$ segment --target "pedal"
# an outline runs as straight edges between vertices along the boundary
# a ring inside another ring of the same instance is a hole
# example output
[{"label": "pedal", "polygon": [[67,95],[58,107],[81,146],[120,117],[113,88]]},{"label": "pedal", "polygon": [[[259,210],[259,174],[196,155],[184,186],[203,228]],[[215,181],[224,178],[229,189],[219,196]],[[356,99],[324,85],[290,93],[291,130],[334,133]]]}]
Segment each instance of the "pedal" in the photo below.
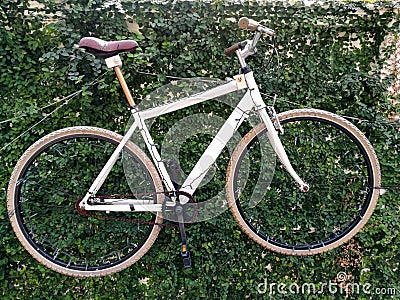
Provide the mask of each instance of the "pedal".
[{"label": "pedal", "polygon": [[181,247],[181,255],[183,259],[184,268],[186,269],[191,267],[191,260],[189,248],[187,243],[187,239],[186,237],[184,221],[183,214],[183,208],[182,206],[178,204],[175,208],[175,212],[177,216],[179,224],[179,228],[182,242]]},{"label": "pedal", "polygon": [[181,249],[181,254],[183,259],[184,269],[186,269],[191,267],[191,260],[189,248],[187,244],[182,244]]}]

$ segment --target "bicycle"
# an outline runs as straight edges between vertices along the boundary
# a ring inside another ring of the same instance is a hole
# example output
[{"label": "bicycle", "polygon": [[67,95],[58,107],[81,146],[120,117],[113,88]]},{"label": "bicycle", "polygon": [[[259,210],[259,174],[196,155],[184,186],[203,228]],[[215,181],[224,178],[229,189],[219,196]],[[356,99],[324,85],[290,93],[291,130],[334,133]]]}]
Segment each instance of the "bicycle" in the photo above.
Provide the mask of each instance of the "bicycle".
[{"label": "bicycle", "polygon": [[[97,57],[104,58],[108,67],[114,70],[127,99],[134,121],[124,136],[104,129],[84,126],[61,129],[45,136],[33,144],[19,159],[12,174],[8,188],[7,205],[12,227],[23,246],[38,261],[51,269],[66,275],[84,277],[108,275],[123,270],[140,259],[150,248],[161,230],[163,218],[171,214],[180,230],[181,244],[180,249],[185,269],[192,265],[184,226],[196,215],[196,204],[193,195],[210,167],[221,153],[229,140],[252,112],[262,120],[244,136],[232,153],[226,173],[226,196],[229,207],[241,229],[252,239],[267,249],[289,255],[312,255],[338,247],[354,236],[370,218],[379,197],[380,167],[372,146],[363,133],[347,120],[330,112],[314,109],[296,109],[277,114],[273,108],[265,104],[246,59],[256,52],[256,46],[263,34],[275,39],[274,31],[251,19],[240,18],[239,28],[255,32],[253,38],[238,43],[226,49],[225,54],[236,54],[241,68],[240,74],[213,88],[155,108],[140,110],[133,100],[120,68],[122,64],[119,53],[134,52],[139,44],[131,40],[108,42],[88,37],[81,39],[79,46]],[[173,182],[144,121],[165,114],[230,93],[238,90],[244,90],[244,95],[180,187]],[[269,186],[261,193],[251,193],[258,179],[265,175],[260,155],[262,145],[270,144],[279,159]],[[129,139],[135,131],[139,131],[145,142],[150,157]],[[138,215],[135,219],[130,218],[131,214]]]}]

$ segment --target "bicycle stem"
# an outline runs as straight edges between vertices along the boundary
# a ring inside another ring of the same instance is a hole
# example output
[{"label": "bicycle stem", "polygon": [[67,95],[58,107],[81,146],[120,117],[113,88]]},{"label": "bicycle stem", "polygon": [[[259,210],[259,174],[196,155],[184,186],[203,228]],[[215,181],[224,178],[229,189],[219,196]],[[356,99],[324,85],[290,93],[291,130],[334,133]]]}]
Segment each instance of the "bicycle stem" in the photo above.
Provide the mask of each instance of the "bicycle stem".
[{"label": "bicycle stem", "polygon": [[237,56],[243,72],[244,72],[249,69],[247,64],[245,61],[246,58],[256,53],[257,51],[256,45],[261,37],[261,33],[260,31],[256,31],[254,35],[254,38],[251,40],[244,41],[245,45],[243,49],[239,49],[235,51]]}]

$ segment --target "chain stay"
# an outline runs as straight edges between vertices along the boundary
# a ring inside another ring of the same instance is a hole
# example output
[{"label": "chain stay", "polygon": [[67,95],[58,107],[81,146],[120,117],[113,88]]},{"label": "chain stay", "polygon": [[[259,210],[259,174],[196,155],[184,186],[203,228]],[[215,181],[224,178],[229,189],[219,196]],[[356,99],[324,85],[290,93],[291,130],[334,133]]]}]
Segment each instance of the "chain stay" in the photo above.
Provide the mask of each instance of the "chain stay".
[{"label": "chain stay", "polygon": [[[90,213],[84,209],[80,207],[80,203],[84,198],[79,198],[76,202],[74,206],[76,210],[81,216],[86,217],[91,217],[110,220],[119,221],[142,224],[163,226],[164,227],[172,227],[177,228],[180,226],[177,224],[165,223],[161,223],[146,221],[135,219],[120,217],[113,217],[105,215],[99,215],[92,213]],[[94,198],[105,199],[122,199],[134,197],[138,198],[138,197],[159,195],[162,194],[170,198],[174,197],[175,198],[181,194],[189,198],[193,202],[195,202],[193,196],[185,192],[179,191],[169,191],[165,192],[159,192],[136,194],[117,194],[109,196],[97,196]]]}]

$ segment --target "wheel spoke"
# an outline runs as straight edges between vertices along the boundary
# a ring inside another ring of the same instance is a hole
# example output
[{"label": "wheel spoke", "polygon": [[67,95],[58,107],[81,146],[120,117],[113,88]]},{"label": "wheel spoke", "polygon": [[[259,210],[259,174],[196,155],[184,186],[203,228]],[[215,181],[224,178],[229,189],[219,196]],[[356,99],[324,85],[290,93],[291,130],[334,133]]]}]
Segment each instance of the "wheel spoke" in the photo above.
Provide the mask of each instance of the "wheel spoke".
[{"label": "wheel spoke", "polygon": [[[98,276],[112,273],[130,265],[144,254],[157,236],[159,229],[154,224],[159,217],[149,212],[135,213],[135,218],[142,222],[135,225],[129,222],[117,221],[132,218],[131,214],[115,212],[95,212],[90,216],[83,216],[76,210],[75,203],[82,198],[111,155],[122,137],[108,131],[89,127],[79,127],[75,130],[65,129],[42,139],[27,150],[28,160],[22,165],[18,165],[13,173],[18,174],[13,194],[8,196],[14,211],[11,221],[17,235],[32,255],[46,265],[62,273],[77,276]],[[123,151],[97,195],[131,194],[137,192],[154,194],[148,199],[154,203],[160,203],[159,195],[154,193],[162,187],[159,177],[154,177],[155,169],[139,148],[129,143]],[[128,168],[123,164],[129,159]],[[102,218],[103,213],[108,218]],[[125,177],[129,176],[130,182]],[[148,168],[154,168],[150,172]]]},{"label": "wheel spoke", "polygon": [[[299,110],[284,114],[281,121],[285,134],[280,137],[294,169],[310,186],[309,192],[300,192],[293,179],[279,162],[276,167],[273,179],[268,188],[261,188],[252,178],[257,178],[260,168],[257,164],[261,144],[268,142],[262,138],[265,127],[261,125],[248,135],[237,148],[232,158],[232,164],[235,168],[229,178],[233,178],[228,186],[237,193],[228,192],[228,196],[233,195],[231,209],[238,222],[247,233],[262,245],[273,250],[289,254],[311,254],[328,250],[342,243],[362,228],[374,209],[378,195],[376,191],[369,188],[380,179],[379,165],[370,144],[356,128],[348,122],[332,114],[315,110]],[[262,197],[254,208],[251,204],[254,193]],[[246,161],[251,161],[250,171]],[[242,174],[252,174],[247,177]],[[256,193],[253,189],[259,189]]]}]

